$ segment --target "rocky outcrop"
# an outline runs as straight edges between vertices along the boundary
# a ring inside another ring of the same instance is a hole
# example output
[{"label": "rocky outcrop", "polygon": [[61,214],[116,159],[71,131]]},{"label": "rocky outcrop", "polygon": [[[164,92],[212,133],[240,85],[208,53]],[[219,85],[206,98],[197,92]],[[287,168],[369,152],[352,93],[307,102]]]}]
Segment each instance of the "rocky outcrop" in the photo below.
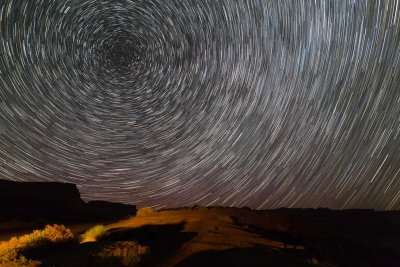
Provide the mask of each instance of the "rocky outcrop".
[{"label": "rocky outcrop", "polygon": [[17,182],[0,180],[0,219],[68,219],[74,216],[77,210],[79,210],[86,204],[80,197],[77,187],[73,184],[50,182]]},{"label": "rocky outcrop", "polygon": [[95,201],[91,201],[86,204],[84,210],[84,214],[86,218],[94,220],[112,220],[118,218],[122,218],[128,216],[134,216],[137,211],[135,205],[129,205],[120,203],[116,203],[105,201],[101,201],[97,200]]},{"label": "rocky outcrop", "polygon": [[135,206],[103,201],[94,201],[86,203],[81,199],[79,191],[75,184],[52,182],[19,182],[0,180],[0,221],[11,220],[36,220],[72,222],[86,220],[110,220],[127,216],[133,216],[136,212]]}]

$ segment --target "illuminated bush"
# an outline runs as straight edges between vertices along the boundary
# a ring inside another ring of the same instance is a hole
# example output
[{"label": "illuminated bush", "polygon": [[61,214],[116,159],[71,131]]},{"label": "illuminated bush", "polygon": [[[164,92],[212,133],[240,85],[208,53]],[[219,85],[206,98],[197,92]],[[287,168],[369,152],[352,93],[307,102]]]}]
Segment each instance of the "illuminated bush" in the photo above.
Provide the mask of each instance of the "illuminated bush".
[{"label": "illuminated bush", "polygon": [[24,250],[38,248],[57,243],[71,241],[74,237],[73,233],[69,229],[62,225],[48,225],[42,230],[35,230],[30,234],[24,235],[20,237],[14,237],[6,242],[0,243],[0,266],[9,267],[17,266],[20,267],[24,267],[39,266],[40,262],[31,260],[26,258],[23,254]]},{"label": "illuminated bush", "polygon": [[[97,266],[114,266],[111,262],[116,260],[123,266],[136,266],[141,262],[145,261],[150,256],[150,252],[149,247],[141,245],[135,242],[129,241],[125,241],[121,242],[117,242],[106,246],[96,255],[95,263],[98,263]],[[108,264],[109,259],[112,261]]]},{"label": "illuminated bush", "polygon": [[82,243],[87,242],[93,242],[97,241],[103,236],[106,234],[106,230],[104,226],[100,225],[96,225],[88,230],[83,234],[81,236],[81,241]]},{"label": "illuminated bush", "polygon": [[151,207],[142,207],[144,208],[140,208],[137,212],[136,216],[138,217],[142,217],[155,215],[159,212],[157,210]]}]

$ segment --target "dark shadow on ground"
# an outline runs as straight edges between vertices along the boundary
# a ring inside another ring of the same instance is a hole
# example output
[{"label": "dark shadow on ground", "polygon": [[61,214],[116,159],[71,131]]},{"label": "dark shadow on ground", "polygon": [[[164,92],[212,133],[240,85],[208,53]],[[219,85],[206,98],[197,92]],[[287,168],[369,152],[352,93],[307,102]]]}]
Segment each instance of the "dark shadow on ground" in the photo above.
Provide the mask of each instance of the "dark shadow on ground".
[{"label": "dark shadow on ground", "polygon": [[303,260],[293,258],[287,255],[281,254],[277,251],[268,251],[262,248],[256,247],[252,248],[237,248],[220,251],[211,250],[197,253],[190,256],[177,265],[175,267],[202,267],[206,266],[209,267],[213,266],[236,267],[250,266],[255,267],[276,266],[283,267],[281,266],[290,267],[299,267],[314,266]]},{"label": "dark shadow on ground", "polygon": [[[305,259],[315,258],[323,262],[329,262],[336,266],[351,267],[363,267],[384,266],[393,267],[398,266],[400,257],[393,251],[388,249],[373,249],[357,243],[339,237],[323,238],[314,239],[296,235],[288,232],[275,231],[253,227],[247,227],[250,232],[258,234],[264,238],[282,242],[286,245],[282,252],[286,254]],[[304,246],[303,250],[292,249],[295,247]]]},{"label": "dark shadow on ground", "polygon": [[105,246],[113,244],[110,242],[89,242],[91,243],[79,244],[72,244],[61,251],[59,250],[53,250],[52,253],[45,255],[41,255],[38,257],[30,257],[42,262],[42,267],[95,267],[99,266],[120,267],[124,266],[119,258],[115,257],[101,258],[96,256]]},{"label": "dark shadow on ground", "polygon": [[107,241],[135,241],[142,245],[148,246],[150,248],[151,258],[151,266],[159,264],[170,257],[185,243],[197,235],[197,233],[189,232],[180,232],[184,229],[185,222],[177,224],[157,225],[148,225],[138,228],[133,229],[127,228],[121,228],[113,230],[109,234],[104,240]]},{"label": "dark shadow on ground", "polygon": [[248,227],[248,231],[254,233],[258,234],[264,238],[266,238],[270,240],[279,241],[284,243],[286,247],[294,247],[294,248],[305,245],[303,241],[295,236],[287,232],[270,230],[252,227]]},{"label": "dark shadow on ground", "polygon": [[170,257],[186,242],[198,234],[194,233],[182,232],[185,222],[177,224],[157,225],[148,225],[138,228],[119,228],[110,231],[108,235],[98,242],[93,242],[81,244],[71,244],[70,246],[64,247],[62,251],[52,251],[51,255],[41,257],[37,259],[43,262],[43,266],[69,266],[74,267],[93,266],[128,266],[122,264],[120,259],[109,257],[104,259],[94,256],[107,246],[111,246],[122,243],[137,243],[144,246],[148,246],[151,254],[143,260],[140,264],[128,265],[129,266],[158,266],[164,261]]}]

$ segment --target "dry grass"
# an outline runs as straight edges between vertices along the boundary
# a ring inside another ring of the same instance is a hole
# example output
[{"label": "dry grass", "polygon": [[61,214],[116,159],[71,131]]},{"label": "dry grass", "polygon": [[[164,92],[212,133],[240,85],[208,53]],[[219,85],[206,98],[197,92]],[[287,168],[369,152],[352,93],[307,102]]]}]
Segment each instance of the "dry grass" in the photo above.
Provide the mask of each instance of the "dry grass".
[{"label": "dry grass", "polygon": [[105,263],[107,259],[117,259],[122,266],[135,266],[142,261],[145,257],[150,255],[149,247],[141,245],[135,242],[129,241],[125,241],[121,242],[117,242],[107,246],[101,251],[96,255],[101,259],[106,260],[102,262]]},{"label": "dry grass", "polygon": [[88,230],[83,234],[81,236],[81,243],[89,242],[93,242],[97,241],[106,234],[106,230],[104,226],[102,225],[96,225]]},{"label": "dry grass", "polygon": [[15,266],[21,267],[28,266],[38,266],[40,262],[31,260],[26,258],[22,253],[24,250],[29,249],[42,247],[56,243],[60,243],[70,241],[74,238],[73,234],[69,229],[62,225],[48,225],[42,230],[35,230],[30,234],[24,235],[20,237],[12,237],[9,241],[0,243],[0,266],[8,267]]}]

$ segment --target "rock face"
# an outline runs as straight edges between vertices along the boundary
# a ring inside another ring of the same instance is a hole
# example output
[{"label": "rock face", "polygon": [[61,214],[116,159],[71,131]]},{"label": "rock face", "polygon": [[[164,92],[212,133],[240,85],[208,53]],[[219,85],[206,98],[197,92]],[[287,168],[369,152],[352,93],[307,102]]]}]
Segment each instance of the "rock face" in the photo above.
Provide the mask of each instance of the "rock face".
[{"label": "rock face", "polygon": [[84,212],[84,216],[88,219],[95,220],[112,220],[129,216],[134,216],[137,211],[135,205],[130,205],[96,200],[98,201],[91,201],[85,204]]},{"label": "rock face", "polygon": [[133,216],[136,212],[135,206],[107,202],[105,201],[95,201],[86,203],[80,198],[80,194],[75,184],[52,182],[17,182],[0,180],[0,221],[15,219],[26,220],[68,221],[72,222],[85,220],[112,219],[129,215]]},{"label": "rock face", "polygon": [[69,219],[76,211],[81,209],[85,204],[81,198],[78,190],[74,184],[61,183],[51,182],[47,183],[37,182],[16,182],[0,180],[0,219]]}]

